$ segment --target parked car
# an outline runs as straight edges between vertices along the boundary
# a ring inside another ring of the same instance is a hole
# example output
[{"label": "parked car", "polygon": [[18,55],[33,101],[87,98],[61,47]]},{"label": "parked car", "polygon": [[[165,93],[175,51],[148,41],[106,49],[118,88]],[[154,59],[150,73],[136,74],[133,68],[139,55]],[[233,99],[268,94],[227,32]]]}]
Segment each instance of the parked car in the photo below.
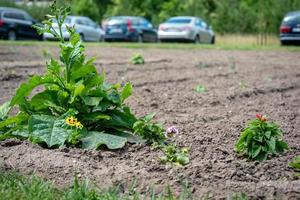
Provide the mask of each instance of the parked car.
[{"label": "parked car", "polygon": [[126,16],[116,16],[114,17],[108,18],[104,23],[105,37],[105,41],[122,41],[143,42],[156,42],[157,40],[157,31],[149,21],[142,17]]},{"label": "parked car", "polygon": [[209,43],[214,44],[215,42],[215,35],[211,27],[205,22],[201,19],[196,17],[180,16],[176,17],[169,18],[166,22],[160,24],[158,32],[158,39],[161,41],[191,41],[197,43]]},{"label": "parked car", "polygon": [[287,14],[286,15],[283,20],[280,29],[280,41],[282,45],[300,43],[300,11],[296,12],[291,12]]},{"label": "parked car", "polygon": [[[69,39],[70,35],[67,30],[65,26],[74,26],[77,33],[80,34],[82,41],[103,41],[104,37],[104,32],[100,27],[100,26],[90,19],[90,18],[82,16],[67,16],[65,21],[62,27],[62,31],[63,37],[67,40]],[[45,40],[53,40],[55,39],[51,34],[47,33],[46,32],[43,36]],[[56,21],[54,21],[53,24],[54,29],[58,32],[58,25]]]},{"label": "parked car", "polygon": [[42,38],[32,26],[33,25],[38,23],[36,20],[31,17],[28,13],[23,10],[19,9],[3,7],[0,7],[0,38],[11,40],[24,39],[42,39]]}]

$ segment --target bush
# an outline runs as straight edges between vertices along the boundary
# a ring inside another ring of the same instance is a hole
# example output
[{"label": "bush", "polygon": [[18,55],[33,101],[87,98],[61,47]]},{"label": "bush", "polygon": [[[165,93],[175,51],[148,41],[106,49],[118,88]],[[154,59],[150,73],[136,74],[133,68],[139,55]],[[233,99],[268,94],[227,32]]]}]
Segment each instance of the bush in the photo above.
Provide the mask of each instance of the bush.
[{"label": "bush", "polygon": [[241,134],[239,139],[235,146],[237,153],[238,153],[247,157],[251,160],[257,160],[262,161],[267,159],[269,155],[273,155],[282,153],[288,149],[288,145],[282,139],[282,132],[278,125],[274,123],[268,122],[266,118],[258,114],[256,115],[257,119],[251,121],[249,124]]},{"label": "bush", "polygon": [[73,10],[75,14],[89,17],[94,20],[99,22],[100,16],[99,12],[98,7],[93,0],[79,0],[81,1],[76,1],[76,3],[72,3],[72,10]]}]

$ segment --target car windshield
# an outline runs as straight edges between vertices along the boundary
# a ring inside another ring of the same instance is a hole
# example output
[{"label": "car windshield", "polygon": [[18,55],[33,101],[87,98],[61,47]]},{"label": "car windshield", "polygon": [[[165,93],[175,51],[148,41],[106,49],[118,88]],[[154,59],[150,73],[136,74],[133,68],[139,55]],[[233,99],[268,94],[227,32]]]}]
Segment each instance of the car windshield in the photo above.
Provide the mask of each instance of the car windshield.
[{"label": "car windshield", "polygon": [[106,23],[106,25],[111,26],[118,25],[127,24],[129,22],[133,25],[138,25],[140,20],[139,18],[131,17],[112,17],[114,18],[109,18]]},{"label": "car windshield", "polygon": [[191,19],[185,18],[172,18],[166,21],[168,22],[165,23],[180,24],[189,24],[191,21]]},{"label": "car windshield", "polygon": [[290,25],[294,23],[300,23],[300,15],[290,15],[286,16],[283,20],[283,24],[288,25]]},{"label": "car windshield", "polygon": [[121,24],[125,23],[125,19],[123,18],[113,18],[109,20],[108,19],[107,25],[112,25]]}]

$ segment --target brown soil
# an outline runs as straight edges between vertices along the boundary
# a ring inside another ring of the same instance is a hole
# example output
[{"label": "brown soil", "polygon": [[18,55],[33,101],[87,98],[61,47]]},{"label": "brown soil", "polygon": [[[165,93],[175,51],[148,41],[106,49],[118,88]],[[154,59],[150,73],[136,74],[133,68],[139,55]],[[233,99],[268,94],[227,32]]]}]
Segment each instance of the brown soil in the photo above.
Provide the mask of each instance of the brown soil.
[{"label": "brown soil", "polygon": [[[78,149],[45,149],[27,142],[12,140],[0,142],[0,158],[7,169],[16,169],[26,174],[33,171],[45,178],[53,181],[59,185],[69,184],[72,180],[75,172],[94,181],[101,187],[107,187],[113,183],[120,183],[126,185],[136,177],[140,189],[145,190],[155,184],[158,191],[164,186],[170,184],[177,192],[180,187],[180,181],[186,179],[190,182],[196,200],[209,193],[213,198],[218,199],[226,198],[230,193],[239,191],[260,199],[300,199],[300,180],[295,177],[293,170],[288,167],[288,163],[296,156],[300,154],[300,57],[298,52],[272,51],[267,52],[259,51],[183,50],[102,48],[91,46],[87,48],[88,56],[98,56],[96,64],[99,70],[105,68],[109,82],[121,82],[129,79],[135,86],[134,95],[127,101],[133,108],[134,112],[141,116],[153,111],[157,113],[156,120],[162,122],[166,127],[173,125],[179,128],[181,136],[175,140],[180,145],[190,147],[190,164],[184,167],[166,167],[158,162],[158,158],[162,152],[152,150],[146,146],[133,146],[129,145],[124,149],[117,151],[89,151]],[[234,151],[234,145],[241,131],[247,122],[254,117],[256,113],[265,114],[272,120],[280,124],[284,132],[284,139],[289,143],[290,151],[262,163],[254,162],[248,162],[244,159],[237,157]],[[1,91],[0,103],[10,99],[21,82],[26,80],[29,75],[42,73],[44,69],[44,59],[42,55],[43,48],[35,46],[0,46],[0,71]],[[144,56],[147,64],[135,66],[128,64],[128,60],[134,52],[141,52]],[[193,90],[199,83],[208,90],[203,93],[198,93]],[[46,48],[56,56],[55,48],[51,46]]]}]

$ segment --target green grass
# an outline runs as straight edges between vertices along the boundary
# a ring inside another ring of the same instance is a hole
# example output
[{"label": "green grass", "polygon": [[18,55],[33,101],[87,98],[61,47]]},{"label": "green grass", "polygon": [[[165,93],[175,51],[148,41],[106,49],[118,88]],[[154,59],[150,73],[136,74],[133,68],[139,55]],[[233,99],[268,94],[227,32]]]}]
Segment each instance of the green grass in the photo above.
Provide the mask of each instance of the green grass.
[{"label": "green grass", "polygon": [[[0,200],[142,200],[146,199],[153,200],[197,200],[210,200],[214,198],[209,193],[199,198],[193,197],[187,182],[182,182],[181,187],[181,192],[176,196],[170,187],[166,187],[161,194],[156,194],[154,188],[143,194],[137,191],[136,182],[133,182],[127,190],[121,187],[114,186],[104,190],[99,189],[92,183],[88,181],[80,181],[75,177],[72,185],[67,188],[61,188],[57,187],[52,183],[48,181],[45,181],[41,178],[35,175],[24,176],[16,172],[6,172],[0,169]],[[249,198],[243,193],[233,193],[227,196],[227,200],[248,200]]]},{"label": "green grass", "polygon": [[87,181],[78,181],[76,177],[72,186],[68,188],[59,188],[55,186],[50,182],[45,181],[37,176],[36,175],[24,176],[14,172],[6,172],[0,171],[0,200],[140,200],[144,199],[159,200],[186,200],[193,199],[191,193],[188,188],[189,187],[185,184],[182,185],[182,191],[177,198],[168,186],[162,194],[156,195],[154,190],[149,191],[145,194],[142,194],[136,191],[135,183],[131,187],[126,191],[121,192],[121,189],[118,187],[112,187],[105,190],[101,190],[91,183]]},{"label": "green grass", "polygon": [[[244,50],[255,51],[259,50],[264,51],[274,50],[279,51],[300,51],[300,46],[282,46],[279,44],[279,40],[277,36],[273,35],[268,37],[266,45],[258,45],[257,36],[253,35],[216,35],[216,45],[204,44],[180,43],[130,43],[126,42],[110,43],[104,42],[106,43],[86,43],[88,47],[117,47],[121,48],[142,49],[148,48],[167,49],[204,49],[237,50]],[[47,46],[57,45],[57,42],[52,42],[46,41],[48,42],[30,41],[19,41],[13,42],[0,40],[0,45],[14,45],[33,46],[37,45],[42,46],[48,45]]]}]

